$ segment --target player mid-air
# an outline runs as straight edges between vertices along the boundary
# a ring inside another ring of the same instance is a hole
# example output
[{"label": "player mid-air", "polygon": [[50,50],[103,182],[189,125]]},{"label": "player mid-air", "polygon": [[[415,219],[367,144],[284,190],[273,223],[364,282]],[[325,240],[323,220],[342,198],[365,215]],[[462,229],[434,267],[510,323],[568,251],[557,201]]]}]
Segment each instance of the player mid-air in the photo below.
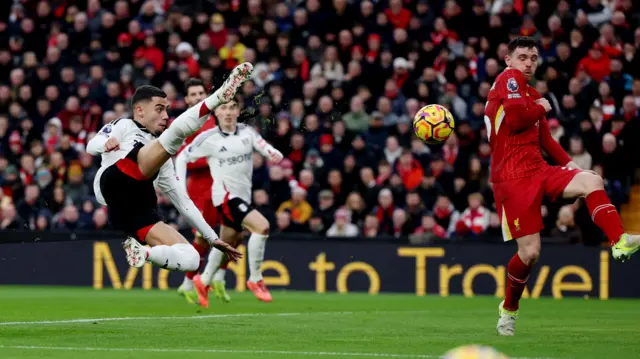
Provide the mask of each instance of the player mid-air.
[{"label": "player mid-air", "polygon": [[[188,163],[189,177],[180,177],[186,185],[186,191],[196,206],[201,212],[206,222],[213,227],[218,223],[218,214],[211,200],[211,193],[212,179],[206,159],[202,159]],[[184,280],[178,289],[178,293],[183,296],[190,303],[194,305],[197,301],[197,294],[194,290],[192,279],[202,267],[210,247],[208,243],[196,229],[195,237],[192,243],[193,247],[197,250],[200,256],[200,265],[198,270],[186,272]],[[184,98],[186,103],[189,108],[193,107],[207,97],[205,85],[201,80],[192,78],[186,81],[184,87],[185,91]],[[216,272],[212,284],[216,291],[216,296],[226,301],[231,300],[225,290],[224,277],[225,269],[221,269]],[[186,138],[181,151],[189,145],[197,135],[216,126],[215,117],[211,114],[209,118],[197,132]]]},{"label": "player mid-air", "polygon": [[[518,249],[508,265],[508,274],[505,300],[499,306],[500,317],[496,329],[500,335],[510,336],[514,335],[520,299],[532,268],[539,256],[541,245],[540,232],[543,228],[541,209],[543,196],[551,199],[584,197],[593,222],[604,231],[612,248],[613,258],[624,261],[640,248],[640,236],[625,234],[619,215],[605,193],[602,178],[590,171],[581,169],[552,138],[545,115],[551,108],[549,102],[538,94],[528,83],[533,77],[537,68],[538,52],[535,40],[529,37],[519,37],[510,42],[505,60],[508,67],[497,78],[489,94],[484,117],[492,153],[491,164],[491,174],[497,211],[501,219],[503,236],[506,242],[516,238]],[[559,165],[549,166],[543,158],[542,149]]]},{"label": "player mid-air", "polygon": [[[234,246],[241,242],[243,229],[246,228],[251,234],[248,244],[250,277],[247,282],[247,286],[259,300],[270,302],[272,298],[263,281],[261,270],[270,226],[268,220],[259,212],[251,207],[253,163],[252,158],[254,149],[275,163],[283,159],[281,152],[271,146],[251,127],[237,122],[240,113],[239,102],[234,99],[214,109],[214,115],[218,122],[218,127],[203,132],[195,138],[191,144],[184,149],[176,159],[176,168],[180,176],[185,176],[187,163],[203,158],[207,158],[213,180],[212,191],[212,201],[220,217],[221,227],[220,231],[222,240]],[[208,262],[202,274],[195,276],[193,280],[201,307],[208,307],[208,290],[214,274],[226,259],[221,251],[212,249],[209,255]]]},{"label": "player mid-air", "polygon": [[[244,81],[248,79],[252,70],[252,64],[245,63],[236,67],[222,86],[216,92],[182,114],[168,127],[168,100],[165,92],[153,86],[140,86],[132,97],[132,119],[120,119],[104,126],[88,144],[87,151],[93,155],[102,155],[101,167],[94,180],[94,188],[98,202],[107,206],[110,220],[115,229],[123,231],[130,236],[123,245],[129,265],[141,268],[147,261],[170,270],[190,271],[197,270],[199,263],[199,254],[180,233],[162,221],[157,211],[157,201],[155,185],[167,196],[185,218],[202,233],[204,238],[214,247],[223,251],[233,258],[242,256],[237,250],[220,240],[187,195],[175,172],[171,158],[178,150],[186,137],[196,132],[208,118],[211,111],[231,100]],[[149,248],[142,245],[148,244]]]}]

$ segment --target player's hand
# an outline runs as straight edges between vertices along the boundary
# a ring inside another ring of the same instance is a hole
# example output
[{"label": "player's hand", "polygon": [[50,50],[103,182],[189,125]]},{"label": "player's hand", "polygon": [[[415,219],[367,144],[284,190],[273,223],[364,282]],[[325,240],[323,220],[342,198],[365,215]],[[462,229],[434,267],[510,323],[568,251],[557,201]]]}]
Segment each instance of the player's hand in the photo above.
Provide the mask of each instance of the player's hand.
[{"label": "player's hand", "polygon": [[242,258],[242,256],[243,256],[241,252],[234,248],[229,244],[219,239],[218,239],[211,241],[211,245],[224,253],[228,256],[230,260],[235,261]]},{"label": "player's hand", "polygon": [[547,99],[545,98],[541,98],[537,100],[536,99],[535,103],[542,105],[547,113],[551,111],[552,109],[551,105]]},{"label": "player's hand", "polygon": [[283,158],[283,156],[281,152],[275,149],[269,152],[270,158],[270,160],[274,163],[279,163]]},{"label": "player's hand", "polygon": [[105,152],[110,152],[115,150],[119,150],[119,143],[118,139],[114,137],[110,137],[105,144]]}]

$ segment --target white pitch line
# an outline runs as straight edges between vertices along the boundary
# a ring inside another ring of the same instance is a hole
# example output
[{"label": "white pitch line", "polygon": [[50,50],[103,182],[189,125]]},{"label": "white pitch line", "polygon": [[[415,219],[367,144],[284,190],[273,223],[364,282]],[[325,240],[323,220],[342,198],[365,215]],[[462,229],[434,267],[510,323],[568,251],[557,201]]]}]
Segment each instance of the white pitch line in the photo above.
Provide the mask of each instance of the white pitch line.
[{"label": "white pitch line", "polygon": [[3,322],[0,322],[0,326],[33,325],[58,324],[91,323],[94,322],[121,321],[159,320],[184,320],[217,319],[226,318],[275,316],[273,317],[286,316],[319,315],[347,315],[354,314],[354,312],[294,312],[292,313],[244,313],[222,314],[187,316],[144,317],[123,317],[101,318],[85,318],[60,320],[38,321]]},{"label": "white pitch line", "polygon": [[[182,349],[166,348],[116,348],[94,347],[61,347],[39,346],[22,346],[0,345],[0,349],[48,350],[73,351],[90,351],[113,352],[149,352],[172,353],[217,353],[240,354],[265,354],[288,355],[313,356],[341,356],[364,357],[403,358],[436,359],[443,357],[439,355],[427,354],[407,354],[385,353],[342,352],[322,352],[300,351],[262,350],[219,349],[198,349],[186,348]],[[560,359],[558,358],[541,358],[519,357],[511,357],[511,359]]]},{"label": "white pitch line", "polygon": [[260,350],[219,349],[195,349],[187,348],[183,349],[143,348],[111,348],[89,347],[58,347],[36,346],[10,346],[0,345],[0,349],[28,349],[74,351],[93,351],[116,352],[150,352],[173,353],[221,353],[244,354],[265,354],[288,355],[321,356],[343,356],[366,357],[408,358],[414,358],[433,359],[440,358],[440,356],[432,355],[406,354],[380,353],[337,352],[321,352],[299,351]]}]

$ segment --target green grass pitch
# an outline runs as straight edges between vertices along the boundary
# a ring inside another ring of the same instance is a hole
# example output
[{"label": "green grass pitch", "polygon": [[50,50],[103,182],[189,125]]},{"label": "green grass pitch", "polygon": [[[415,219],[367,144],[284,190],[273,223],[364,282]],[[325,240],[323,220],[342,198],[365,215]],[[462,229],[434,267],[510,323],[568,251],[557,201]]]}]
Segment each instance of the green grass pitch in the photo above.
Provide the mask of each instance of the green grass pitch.
[{"label": "green grass pitch", "polygon": [[636,342],[640,316],[638,301],[626,300],[540,299],[524,300],[515,338],[500,338],[495,333],[498,299],[490,297],[469,298],[402,295],[326,294],[274,291],[274,303],[260,303],[248,293],[232,293],[233,301],[227,305],[213,299],[209,310],[189,305],[173,291],[113,290],[49,287],[0,287],[0,359],[30,358],[99,359],[152,358],[156,359],[255,358],[437,358],[448,350],[459,345],[475,343],[493,346],[513,358],[585,359],[590,358],[638,358]]}]

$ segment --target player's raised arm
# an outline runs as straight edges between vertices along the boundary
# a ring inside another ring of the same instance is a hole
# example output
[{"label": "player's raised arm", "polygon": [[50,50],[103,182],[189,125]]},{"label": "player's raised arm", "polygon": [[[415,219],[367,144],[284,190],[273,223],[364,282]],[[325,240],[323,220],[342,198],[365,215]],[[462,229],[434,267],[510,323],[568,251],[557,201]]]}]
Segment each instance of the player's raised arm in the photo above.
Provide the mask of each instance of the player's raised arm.
[{"label": "player's raised arm", "polygon": [[560,145],[560,144],[555,141],[551,135],[547,119],[543,118],[540,122],[539,128],[540,130],[540,143],[543,150],[559,165],[564,166],[568,164],[572,160],[569,156]]},{"label": "player's raised arm", "polygon": [[158,187],[170,200],[174,206],[187,221],[200,232],[205,239],[213,246],[226,253],[233,260],[242,257],[241,253],[234,248],[219,240],[218,236],[205,220],[200,212],[188,195],[180,180],[176,174],[171,162],[167,162],[160,170],[156,183]]},{"label": "player's raised arm", "polygon": [[88,143],[86,149],[87,152],[94,156],[98,156],[105,152],[119,149],[119,144],[121,143],[126,131],[126,121],[116,120],[104,126],[100,130]]},{"label": "player's raised arm", "polygon": [[254,128],[248,127],[251,134],[254,149],[260,152],[263,156],[267,157],[272,161],[276,163],[281,161],[283,157],[282,153],[276,149],[270,144],[265,140],[262,137]]}]

